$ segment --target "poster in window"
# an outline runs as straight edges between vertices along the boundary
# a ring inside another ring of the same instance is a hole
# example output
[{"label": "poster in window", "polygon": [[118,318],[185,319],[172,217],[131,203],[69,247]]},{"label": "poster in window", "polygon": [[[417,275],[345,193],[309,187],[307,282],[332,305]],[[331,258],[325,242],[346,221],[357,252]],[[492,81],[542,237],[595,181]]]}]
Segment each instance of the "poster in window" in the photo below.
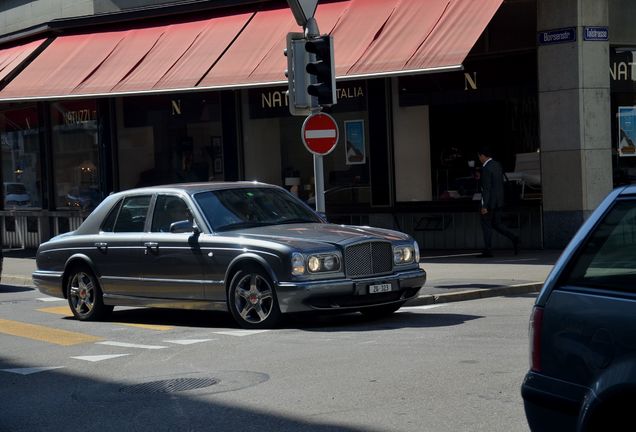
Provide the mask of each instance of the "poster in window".
[{"label": "poster in window", "polygon": [[214,136],[211,138],[212,146],[212,153],[214,164],[213,166],[214,174],[221,174],[223,171],[223,151],[221,137],[219,136]]},{"label": "poster in window", "polygon": [[636,156],[636,106],[625,106],[618,108],[619,129],[618,138],[618,148],[619,156]]},{"label": "poster in window", "polygon": [[364,124],[364,120],[353,120],[349,121],[345,121],[345,134],[346,140],[345,144],[346,156],[346,164],[351,165],[362,164],[366,163],[366,151],[365,147]]}]

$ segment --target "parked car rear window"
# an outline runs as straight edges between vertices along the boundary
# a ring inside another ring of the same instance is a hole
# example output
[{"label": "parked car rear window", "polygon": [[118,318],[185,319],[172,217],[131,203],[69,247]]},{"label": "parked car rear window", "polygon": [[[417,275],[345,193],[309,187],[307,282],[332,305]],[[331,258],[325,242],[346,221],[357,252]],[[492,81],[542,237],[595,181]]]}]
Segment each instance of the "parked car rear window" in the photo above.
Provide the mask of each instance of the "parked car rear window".
[{"label": "parked car rear window", "polygon": [[308,207],[285,191],[273,188],[245,188],[241,189],[226,189],[204,192],[196,194],[195,198],[214,232],[261,226],[288,223],[316,223],[321,221]]},{"label": "parked car rear window", "polygon": [[571,267],[565,283],[570,285],[618,290],[636,291],[636,200],[629,199],[617,202],[594,230]]},{"label": "parked car rear window", "polygon": [[104,221],[101,228],[101,231],[106,232],[113,232],[116,218],[120,207],[123,200],[119,200],[113,207]]}]

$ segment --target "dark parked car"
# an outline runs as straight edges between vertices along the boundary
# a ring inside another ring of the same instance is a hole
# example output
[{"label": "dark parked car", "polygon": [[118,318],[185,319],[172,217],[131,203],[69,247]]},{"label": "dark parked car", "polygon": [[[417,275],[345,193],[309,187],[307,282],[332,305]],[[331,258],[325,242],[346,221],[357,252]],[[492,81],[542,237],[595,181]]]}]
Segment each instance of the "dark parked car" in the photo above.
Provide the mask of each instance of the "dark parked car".
[{"label": "dark parked car", "polygon": [[521,387],[528,423],[533,431],[600,431],[633,430],[636,417],[633,406],[636,401],[636,185],[613,190],[584,224],[564,251],[545,283],[533,309],[530,323],[531,367]]},{"label": "dark parked car", "polygon": [[67,298],[73,314],[80,320],[100,319],[117,305],[218,310],[229,310],[237,322],[245,328],[275,327],[284,313],[311,311],[357,311],[374,316],[390,314],[411,298],[415,297],[425,281],[426,274],[419,266],[418,244],[409,235],[385,229],[330,224],[286,190],[275,186],[249,182],[186,184],[136,189],[111,195],[100,204],[76,231],[58,236],[40,246],[37,253],[37,269],[33,274],[34,283],[45,294]]}]

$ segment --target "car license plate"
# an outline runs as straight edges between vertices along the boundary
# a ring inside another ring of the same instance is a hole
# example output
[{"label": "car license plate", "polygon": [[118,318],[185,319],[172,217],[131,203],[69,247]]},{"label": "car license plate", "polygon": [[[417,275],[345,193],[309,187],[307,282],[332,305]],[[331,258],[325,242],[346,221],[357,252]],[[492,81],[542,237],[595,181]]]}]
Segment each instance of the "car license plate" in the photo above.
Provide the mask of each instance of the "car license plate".
[{"label": "car license plate", "polygon": [[389,292],[392,290],[392,286],[389,282],[384,284],[380,284],[370,285],[369,288],[369,292],[370,294],[379,293]]}]

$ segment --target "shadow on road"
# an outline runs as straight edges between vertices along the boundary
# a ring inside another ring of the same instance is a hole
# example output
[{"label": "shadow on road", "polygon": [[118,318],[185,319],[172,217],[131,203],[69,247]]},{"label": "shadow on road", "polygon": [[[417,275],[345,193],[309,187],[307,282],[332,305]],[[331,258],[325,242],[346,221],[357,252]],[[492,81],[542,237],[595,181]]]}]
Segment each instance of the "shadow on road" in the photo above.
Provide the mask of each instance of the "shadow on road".
[{"label": "shadow on road", "polygon": [[[157,377],[152,370],[141,372],[126,382],[121,382],[114,378],[105,380],[89,377],[87,373],[72,373],[72,362],[63,368],[26,375],[16,374],[2,370],[51,365],[18,364],[0,357],[0,398],[3,412],[9,414],[0,416],[0,431],[98,431],[102,432],[137,431],[209,431],[248,432],[277,431],[354,432],[371,431],[366,427],[362,429],[329,423],[304,421],[287,415],[249,408],[222,401],[221,393],[242,391],[248,401],[251,388],[270,379],[266,374],[248,371],[216,371],[207,370],[175,376]],[[241,399],[235,396],[227,399]]]},{"label": "shadow on road", "polygon": [[19,286],[9,285],[0,284],[0,293],[11,293],[22,292],[33,291],[36,289],[35,288],[23,286]]}]

